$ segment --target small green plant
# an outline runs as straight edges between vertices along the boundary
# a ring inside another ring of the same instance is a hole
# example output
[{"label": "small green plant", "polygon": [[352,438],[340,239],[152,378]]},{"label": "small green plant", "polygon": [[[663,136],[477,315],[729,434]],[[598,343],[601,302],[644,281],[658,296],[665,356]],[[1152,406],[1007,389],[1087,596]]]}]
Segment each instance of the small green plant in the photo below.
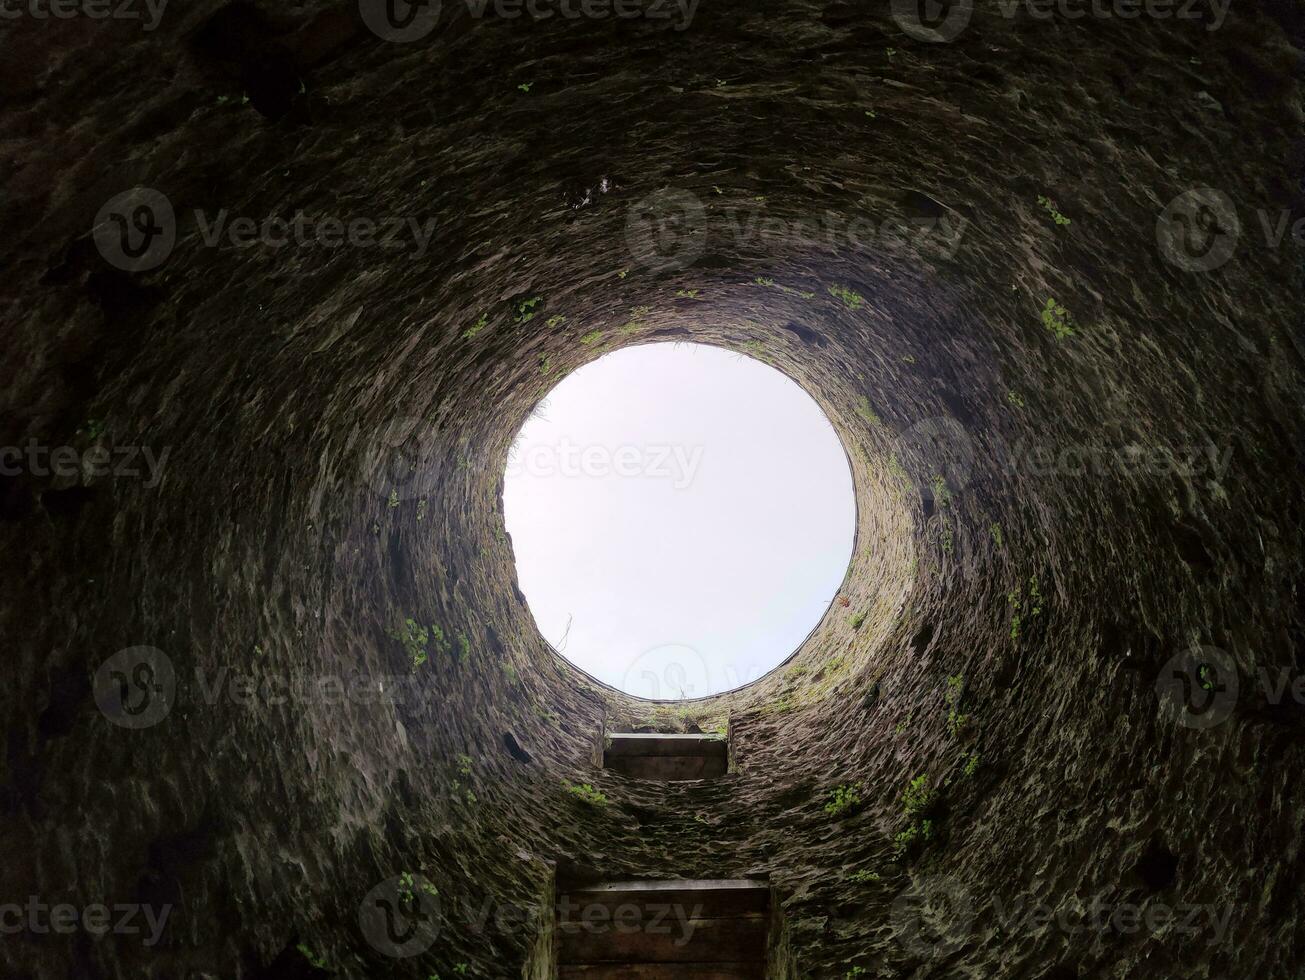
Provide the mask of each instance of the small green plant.
[{"label": "small green plant", "polygon": [[628,275],[629,271],[628,267],[617,272],[618,278],[624,280]]},{"label": "small green plant", "polygon": [[457,755],[457,766],[458,772],[464,776],[470,776],[472,772],[473,761],[469,755],[463,754]]},{"label": "small green plant", "polygon": [[548,318],[546,321],[546,326],[551,329],[561,325],[566,322],[568,318],[564,315],[558,314]]},{"label": "small green plant", "polygon": [[446,653],[450,650],[450,645],[442,628],[435,624],[430,624],[430,631],[431,639],[436,653]]},{"label": "small green plant", "polygon": [[775,282],[772,278],[761,276],[759,276],[754,279],[755,284],[765,287],[774,286]]},{"label": "small green plant", "polygon": [[463,332],[462,337],[466,340],[472,340],[488,325],[488,314],[483,312],[479,319],[474,325]]},{"label": "small green plant", "polygon": [[855,630],[859,629],[865,621],[865,614],[860,612],[850,615],[848,621],[850,626]]},{"label": "small green plant", "polygon": [[829,286],[828,289],[829,294],[842,301],[847,308],[854,311],[859,309],[864,304],[864,298],[859,294],[845,286]]},{"label": "small green plant", "polygon": [[934,793],[930,788],[927,774],[921,774],[910,781],[902,795],[903,815],[912,825],[905,831],[898,834],[896,840],[907,839],[907,846],[922,840],[929,840],[932,836],[932,822],[922,818],[935,801]]},{"label": "small green plant", "polygon": [[580,784],[576,785],[565,783],[566,790],[573,796],[586,804],[598,807],[606,807],[609,802],[606,796],[590,784]]},{"label": "small green plant", "polygon": [[998,548],[1003,547],[1003,532],[1000,524],[995,522],[990,525],[990,532],[991,536]]},{"label": "small green plant", "polygon": [[791,695],[786,694],[763,703],[759,710],[761,714],[766,716],[787,714],[796,709],[797,706]]},{"label": "small green plant", "polygon": [[1213,679],[1214,680],[1212,668],[1209,664],[1201,664],[1198,669],[1198,679],[1202,690],[1211,691],[1214,689]]},{"label": "small green plant", "polygon": [[584,345],[591,346],[601,340],[604,333],[600,330],[595,330],[580,337],[579,342]]},{"label": "small green plant", "polygon": [[900,859],[913,849],[927,842],[933,838],[933,825],[931,820],[926,819],[912,824],[893,837],[893,846],[894,856]]},{"label": "small green plant", "polygon": [[854,966],[844,974],[844,980],[853,980],[866,974],[865,969],[859,966]]},{"label": "small green plant", "polygon": [[403,630],[387,628],[387,634],[402,643],[411,662],[414,667],[420,666],[426,662],[428,658],[426,646],[430,639],[429,631],[411,618],[406,618]]},{"label": "small green plant", "polygon": [[1048,330],[1059,340],[1073,335],[1074,331],[1072,324],[1073,320],[1067,309],[1052,298],[1048,298],[1042,310],[1041,315],[1043,325]]},{"label": "small green plant", "polygon": [[927,774],[921,774],[911,780],[902,795],[904,814],[907,818],[912,818],[922,813],[929,805],[933,799]]},{"label": "small green plant", "polygon": [[860,788],[858,784],[847,784],[835,787],[831,792],[828,800],[824,806],[824,812],[830,816],[837,817],[861,805]]},{"label": "small green plant", "polygon": [[897,723],[894,729],[895,735],[900,735],[904,733],[907,727],[907,722],[903,720]]},{"label": "small green plant", "polygon": [[551,358],[548,354],[541,357],[540,364],[540,374],[548,374],[551,369]]},{"label": "small green plant", "polygon": [[460,663],[465,664],[469,662],[471,654],[471,646],[469,638],[465,632],[459,632],[458,637],[458,658]]},{"label": "small green plant", "polygon": [[963,771],[964,777],[973,777],[977,771],[980,763],[980,757],[977,752],[970,755],[964,767]]},{"label": "small green plant", "polygon": [[105,431],[105,423],[101,420],[93,419],[89,419],[76,429],[76,434],[85,436],[92,441],[97,441]]},{"label": "small green plant", "polygon": [[1024,598],[1020,589],[1015,589],[1008,593],[1007,600],[1012,610],[1012,617],[1010,633],[1011,640],[1017,640],[1021,634],[1023,626],[1026,620],[1040,616],[1042,611],[1042,600],[1036,575],[1030,577],[1027,587],[1028,591],[1028,597]]},{"label": "small green plant", "polygon": [[1055,202],[1047,196],[1039,195],[1037,201],[1047,211],[1056,226],[1067,226],[1071,223],[1071,219],[1062,214],[1057,208]]},{"label": "small green plant", "polygon": [[517,85],[517,89],[523,93],[529,93],[531,90],[534,84],[533,82],[525,82]]},{"label": "small green plant", "polygon": [[1016,390],[1009,390],[1007,393],[1007,399],[1010,404],[1018,408],[1025,408],[1025,403],[1024,398]]},{"label": "small green plant", "polygon": [[325,958],[314,954],[310,948],[304,943],[300,943],[296,947],[299,953],[308,961],[310,965],[319,970],[327,970],[327,965]]},{"label": "small green plant", "polygon": [[678,298],[696,299],[699,293],[699,290],[695,289],[688,290],[684,289],[678,289],[675,294]]},{"label": "small green plant", "polygon": [[[399,883],[397,887],[401,897],[410,902],[414,899],[416,885],[415,876],[410,872],[403,872],[399,877]],[[421,886],[422,891],[432,896],[438,896],[438,890],[432,883],[423,879]]]},{"label": "small green plant", "polygon": [[879,417],[872,409],[868,397],[863,395],[858,400],[856,408],[857,414],[869,422],[873,425],[878,425],[881,421]]},{"label": "small green plant", "polygon": [[950,520],[944,517],[940,526],[940,542],[944,551],[949,553],[953,550],[954,542],[954,532]]},{"label": "small green plant", "polygon": [[416,511],[416,519],[419,523],[423,521],[427,511],[428,504],[427,499],[424,497],[419,499]]},{"label": "small green plant", "polygon": [[876,883],[881,881],[881,875],[876,872],[868,870],[859,870],[848,875],[848,880],[858,884],[867,883]]},{"label": "small green plant", "polygon": [[390,509],[394,509],[398,507],[400,503],[399,495],[397,489],[392,489],[388,499],[388,506]]},{"label": "small green plant", "polygon": [[948,729],[953,737],[959,737],[963,731],[969,717],[959,711],[959,705],[964,689],[964,681],[962,675],[948,676],[945,699],[949,710],[947,719]]},{"label": "small green plant", "polygon": [[514,319],[514,323],[521,324],[526,323],[536,315],[535,307],[542,301],[542,297],[537,296],[522,301],[517,304],[517,313]]},{"label": "small green plant", "polygon": [[931,486],[933,493],[933,497],[939,508],[947,507],[950,502],[951,495],[943,475],[937,474],[931,482]]}]

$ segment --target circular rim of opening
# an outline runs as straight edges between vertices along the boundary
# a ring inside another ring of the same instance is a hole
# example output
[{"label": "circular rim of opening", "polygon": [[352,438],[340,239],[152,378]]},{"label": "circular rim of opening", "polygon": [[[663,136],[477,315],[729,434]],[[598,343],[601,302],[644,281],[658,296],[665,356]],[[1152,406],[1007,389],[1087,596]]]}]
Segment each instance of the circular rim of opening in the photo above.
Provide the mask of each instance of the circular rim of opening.
[{"label": "circular rim of opening", "polygon": [[[853,526],[851,554],[839,585],[810,629],[796,647],[774,666],[758,677],[734,687],[698,697],[678,699],[648,698],[625,691],[594,676],[564,655],[543,634],[527,598],[524,602],[534,633],[553,657],[567,669],[574,671],[595,687],[644,704],[693,704],[734,695],[758,685],[767,680],[798,657],[828,617],[849,579],[858,552],[861,508],[860,492],[851,456],[841,433],[818,399],[799,381],[780,366],[762,361],[744,350],[719,343],[647,339],[631,342],[599,353],[578,365],[575,371],[620,350],[643,346],[689,343],[735,353],[777,371],[810,398],[835,434],[852,484]],[[513,443],[540,404],[571,375],[562,377],[534,402],[509,444]],[[508,532],[514,579],[517,571],[516,552]],[[520,591],[518,577],[515,586]]]}]

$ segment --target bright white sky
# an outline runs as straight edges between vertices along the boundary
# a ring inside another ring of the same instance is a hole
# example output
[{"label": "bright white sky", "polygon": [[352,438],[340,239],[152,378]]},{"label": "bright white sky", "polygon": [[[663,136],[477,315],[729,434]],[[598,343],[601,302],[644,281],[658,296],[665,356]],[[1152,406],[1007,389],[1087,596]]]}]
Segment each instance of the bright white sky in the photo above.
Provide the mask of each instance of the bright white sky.
[{"label": "bright white sky", "polygon": [[602,681],[646,698],[700,697],[753,681],[790,656],[821,617],[844,577],[851,555],[855,518],[853,487],[844,451],[828,420],[810,397],[784,375],[756,360],[706,345],[663,343],[621,349],[578,370],[558,385],[523,428],[511,455],[504,490],[505,521],[512,538],[521,588],[543,635],[563,656]]}]

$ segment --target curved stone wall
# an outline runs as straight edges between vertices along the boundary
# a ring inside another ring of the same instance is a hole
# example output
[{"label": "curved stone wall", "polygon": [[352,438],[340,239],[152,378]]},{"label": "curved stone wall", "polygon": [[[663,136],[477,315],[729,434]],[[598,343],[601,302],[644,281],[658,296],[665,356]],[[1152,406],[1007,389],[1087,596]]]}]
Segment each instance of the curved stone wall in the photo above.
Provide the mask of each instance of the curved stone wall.
[{"label": "curved stone wall", "polygon": [[[161,937],[25,934],[4,940],[16,976],[454,976],[512,977],[539,960],[534,918],[555,876],[767,876],[780,891],[798,976],[1289,977],[1301,959],[1302,703],[1259,684],[1305,671],[1299,600],[1302,442],[1299,247],[1266,241],[1261,216],[1300,216],[1300,23],[1282,7],[1232,9],[1221,24],[1006,16],[983,7],[951,44],[914,39],[882,8],[770,0],[739,7],[701,4],[687,31],[661,20],[478,20],[447,4],[437,33],[409,45],[377,40],[353,12],[310,2],[273,10],[199,2],[165,13],[156,31],[117,21],[13,21],[4,68],[5,446],[73,447],[69,474],[23,460],[5,481],[3,621],[10,646],[2,836],[7,895],[172,908]],[[616,347],[668,338],[718,344],[773,363],[815,396],[848,447],[859,499],[858,547],[841,596],[790,663],[742,691],[676,706],[640,702],[588,681],[546,647],[517,589],[499,496],[507,443],[556,378]],[[715,783],[639,784],[594,768],[604,727],[730,731],[735,771]],[[358,920],[371,888],[407,873],[436,891],[438,935],[419,955],[394,959]],[[176,246],[143,270],[92,234],[105,203],[141,185],[165,195],[175,215]],[[1199,927],[1035,927],[1011,911],[1091,904],[1200,910]],[[1221,670],[1216,714],[1167,713],[1157,695],[1194,645]],[[1241,225],[1225,260],[1176,249],[1170,230],[1228,200]],[[176,686],[132,728],[104,705],[139,681],[140,646]],[[232,245],[232,220],[302,213],[305,243]],[[416,221],[389,243],[322,245],[330,218]],[[919,893],[952,896],[941,922],[916,914]]]}]

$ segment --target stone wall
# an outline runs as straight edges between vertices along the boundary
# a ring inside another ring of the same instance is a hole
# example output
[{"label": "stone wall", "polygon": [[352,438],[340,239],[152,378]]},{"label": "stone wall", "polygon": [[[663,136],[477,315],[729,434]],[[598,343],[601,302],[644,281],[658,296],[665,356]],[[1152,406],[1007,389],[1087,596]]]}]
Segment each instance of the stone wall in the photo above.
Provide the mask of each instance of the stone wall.
[{"label": "stone wall", "polygon": [[[3,805],[3,900],[171,906],[158,944],[133,935],[5,935],[6,975],[38,977],[447,976],[514,977],[539,956],[534,922],[556,875],[768,877],[786,898],[787,948],[805,977],[1290,977],[1302,959],[1303,709],[1264,696],[1256,670],[1305,672],[1300,600],[1303,453],[1299,246],[1266,244],[1258,215],[1301,211],[1300,22],[1283,6],[1234,5],[1223,24],[1002,15],[986,2],[951,44],[906,35],[888,7],[786,0],[700,5],[687,31],[665,21],[475,19],[447,3],[437,33],[409,45],[377,40],[351,10],[314,2],[259,8],[199,1],[167,11],[154,32],[122,21],[10,21],[2,43],[4,446],[151,447],[159,475],[6,476],[0,620],[9,643]],[[791,662],[751,687],[702,702],[654,707],[591,682],[546,647],[518,590],[500,502],[506,447],[534,404],[567,372],[619,346],[663,340],[713,343],[761,358],[800,382],[828,413],[850,453],[859,500],[858,546],[841,596]],[[591,765],[603,724],[730,728],[737,767],[721,782],[628,783]],[[429,247],[205,244],[217,216],[289,217],[435,220]],[[176,215],[176,246],[157,267],[131,272],[105,259],[91,232],[105,202],[138,185],[166,194]],[[1161,711],[1155,688],[1169,659],[1196,645],[1216,646],[1242,682],[1230,718],[1204,729]],[[1011,926],[1010,909],[1092,902],[1203,907],[1230,913],[1227,932]],[[166,715],[139,729],[114,724],[97,705],[96,671],[119,650],[162,650],[177,679]],[[358,923],[370,890],[404,873],[438,891],[437,936],[419,956],[392,959]],[[1157,222],[1204,186],[1227,195],[1242,227],[1228,260],[1206,272],[1182,266],[1157,238]],[[270,698],[294,681],[339,678],[354,693]],[[917,894],[952,896],[938,921],[916,914]],[[901,796],[922,775],[931,800],[909,816]],[[825,811],[837,786],[856,786],[857,805]],[[567,790],[584,783],[609,801],[593,806]]]}]

